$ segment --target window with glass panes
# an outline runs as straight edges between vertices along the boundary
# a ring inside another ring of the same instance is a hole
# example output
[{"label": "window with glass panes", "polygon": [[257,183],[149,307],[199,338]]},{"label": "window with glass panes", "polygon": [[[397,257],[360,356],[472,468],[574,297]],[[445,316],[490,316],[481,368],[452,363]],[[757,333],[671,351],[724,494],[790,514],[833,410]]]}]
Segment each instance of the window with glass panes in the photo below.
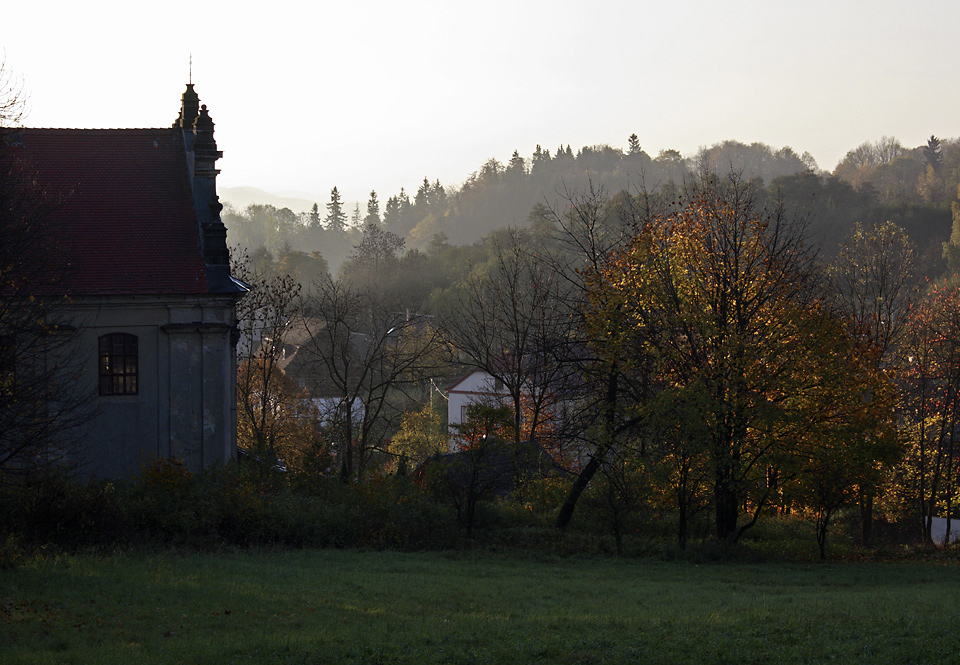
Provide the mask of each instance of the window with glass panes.
[{"label": "window with glass panes", "polygon": [[136,395],[138,391],[138,341],[137,336],[126,333],[114,333],[99,337],[99,395]]}]

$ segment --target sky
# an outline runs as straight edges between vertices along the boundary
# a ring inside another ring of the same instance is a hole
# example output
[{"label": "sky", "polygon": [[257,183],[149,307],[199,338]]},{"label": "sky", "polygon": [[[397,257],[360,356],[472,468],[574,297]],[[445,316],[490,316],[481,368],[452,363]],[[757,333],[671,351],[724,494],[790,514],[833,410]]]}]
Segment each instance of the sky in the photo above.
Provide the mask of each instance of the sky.
[{"label": "sky", "polygon": [[374,188],[381,203],[404,187],[412,194],[425,177],[450,186],[460,185],[490,157],[506,163],[515,149],[528,159],[536,148],[606,144],[624,149],[632,132],[651,156],[672,148],[690,157],[699,147],[733,139],[810,152],[822,169],[832,170],[849,149],[888,135],[913,148],[934,134],[943,139],[960,136],[960,54],[952,31],[960,24],[960,4],[954,0],[730,0],[723,2],[700,0],[519,0],[475,2],[444,0],[305,2],[67,2],[53,1],[5,6],[0,23],[0,43],[7,72],[18,78],[28,98],[26,127],[167,127],[178,116],[180,96],[190,76],[216,124],[221,187],[249,187],[325,202],[336,185],[346,201],[364,201]]}]

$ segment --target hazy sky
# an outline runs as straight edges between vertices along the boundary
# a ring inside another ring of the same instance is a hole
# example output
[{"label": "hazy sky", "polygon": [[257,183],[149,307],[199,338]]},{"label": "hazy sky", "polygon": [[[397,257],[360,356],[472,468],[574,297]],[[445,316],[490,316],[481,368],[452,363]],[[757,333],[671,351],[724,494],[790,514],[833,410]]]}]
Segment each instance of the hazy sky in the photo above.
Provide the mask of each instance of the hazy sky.
[{"label": "hazy sky", "polygon": [[888,134],[913,147],[932,134],[945,138],[960,135],[960,54],[954,33],[960,22],[960,3],[955,0],[730,0],[726,1],[524,0],[465,2],[446,0],[304,2],[8,2],[0,21],[0,41],[8,69],[20,77],[30,98],[26,125],[37,127],[165,127],[176,118],[192,52],[195,87],[216,123],[222,186],[248,186],[325,201],[336,184],[347,200],[364,200],[374,187],[383,202],[403,186],[414,192],[424,176],[457,185],[491,156],[506,162],[515,148],[528,158],[538,143],[553,152],[560,143],[574,147],[604,143],[623,148],[634,131],[651,157],[670,147],[690,156],[700,146],[731,139],[811,152],[821,167],[831,171],[848,149]]}]

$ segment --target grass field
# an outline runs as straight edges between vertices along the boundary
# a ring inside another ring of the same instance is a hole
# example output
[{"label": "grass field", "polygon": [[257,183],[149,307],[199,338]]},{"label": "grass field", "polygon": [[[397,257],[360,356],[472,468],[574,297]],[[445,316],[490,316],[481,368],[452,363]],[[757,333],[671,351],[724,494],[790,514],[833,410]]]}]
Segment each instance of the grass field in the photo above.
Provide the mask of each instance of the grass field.
[{"label": "grass field", "polygon": [[0,663],[118,663],[552,663],[960,663],[960,569],[955,565],[873,563],[817,564],[693,564],[604,559],[324,550],[209,554],[135,554],[104,557],[66,556],[0,571]]}]

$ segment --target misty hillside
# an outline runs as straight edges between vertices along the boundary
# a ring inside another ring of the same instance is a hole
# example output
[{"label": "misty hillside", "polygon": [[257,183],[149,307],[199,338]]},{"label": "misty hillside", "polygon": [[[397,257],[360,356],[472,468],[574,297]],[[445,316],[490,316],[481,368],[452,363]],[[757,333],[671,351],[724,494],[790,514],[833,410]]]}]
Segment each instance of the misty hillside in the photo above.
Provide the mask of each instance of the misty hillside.
[{"label": "misty hillside", "polygon": [[315,202],[307,199],[281,196],[253,187],[219,187],[218,192],[221,202],[230,205],[236,210],[242,210],[252,204],[264,204],[273,206],[277,208],[288,208],[295,212],[308,212]]},{"label": "misty hillside", "polygon": [[585,146],[575,151],[568,145],[551,150],[538,146],[531,156],[512,155],[506,162],[493,157],[482,164],[459,186],[447,186],[426,176],[415,191],[390,194],[371,192],[370,200],[359,206],[338,199],[315,202],[264,197],[254,201],[257,189],[224,190],[223,197],[235,209],[225,216],[231,245],[254,250],[263,247],[275,254],[291,249],[320,255],[332,271],[338,268],[359,240],[362,223],[371,221],[402,239],[406,250],[474,243],[504,227],[525,227],[543,222],[550,210],[562,209],[566,200],[592,188],[608,194],[635,197],[642,192],[672,198],[703,172],[726,173],[733,171],[763,190],[768,198],[783,197],[786,203],[810,214],[814,242],[830,254],[853,224],[892,221],[905,228],[920,249],[933,258],[950,233],[950,203],[956,200],[960,168],[959,141],[932,139],[926,145],[909,148],[888,137],[852,148],[832,173],[822,171],[808,153],[799,154],[790,148],[726,141],[686,156],[669,149],[652,156],[643,150],[636,135],[630,136],[625,149],[605,145]]}]

